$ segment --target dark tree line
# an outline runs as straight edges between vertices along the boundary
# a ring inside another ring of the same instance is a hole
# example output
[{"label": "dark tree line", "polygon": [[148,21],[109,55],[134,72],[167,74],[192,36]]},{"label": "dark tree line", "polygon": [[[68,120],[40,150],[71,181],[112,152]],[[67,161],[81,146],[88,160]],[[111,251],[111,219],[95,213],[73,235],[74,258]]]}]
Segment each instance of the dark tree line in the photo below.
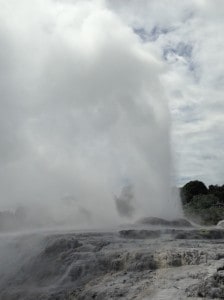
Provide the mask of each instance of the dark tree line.
[{"label": "dark tree line", "polygon": [[209,225],[217,224],[219,221],[224,219],[224,185],[221,186],[217,185],[210,185],[208,188],[202,181],[194,180],[196,181],[191,181],[186,184],[180,189],[180,193],[183,206],[186,216],[194,220],[194,221]]}]

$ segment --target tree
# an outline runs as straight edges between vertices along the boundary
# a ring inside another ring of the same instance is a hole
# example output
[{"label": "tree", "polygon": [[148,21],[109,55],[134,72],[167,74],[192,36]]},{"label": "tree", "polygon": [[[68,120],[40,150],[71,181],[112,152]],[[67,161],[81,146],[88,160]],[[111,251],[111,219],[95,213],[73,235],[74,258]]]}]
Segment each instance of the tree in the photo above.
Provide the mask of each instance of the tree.
[{"label": "tree", "polygon": [[224,185],[220,186],[216,185],[210,185],[208,191],[209,194],[213,194],[214,195],[218,198],[220,203],[224,204]]},{"label": "tree", "polygon": [[196,180],[195,181],[191,181],[184,185],[181,189],[181,199],[183,204],[186,204],[192,201],[193,197],[197,195],[206,195],[208,192],[208,190],[206,186],[203,182]]},{"label": "tree", "polygon": [[215,225],[221,220],[224,218],[224,208],[219,206],[219,200],[215,195],[211,194],[203,195],[202,194],[194,196],[190,202],[184,205],[184,209],[186,216],[196,222],[198,222],[204,225]]},{"label": "tree", "polygon": [[216,196],[211,194],[205,195],[199,194],[201,195],[197,195],[193,196],[192,200],[185,206],[190,206],[194,209],[196,210],[196,209],[200,210],[204,209],[208,209],[208,208],[216,206],[218,204],[219,200]]}]

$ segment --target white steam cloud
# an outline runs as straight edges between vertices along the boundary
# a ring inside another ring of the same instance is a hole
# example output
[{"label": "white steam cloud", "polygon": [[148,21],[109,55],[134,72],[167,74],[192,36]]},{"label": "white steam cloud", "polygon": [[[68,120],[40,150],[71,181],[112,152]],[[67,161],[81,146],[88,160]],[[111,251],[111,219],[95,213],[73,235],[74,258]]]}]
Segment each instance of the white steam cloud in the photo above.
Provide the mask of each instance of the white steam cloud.
[{"label": "white steam cloud", "polygon": [[34,208],[37,215],[47,214],[49,218],[60,223],[66,220],[75,224],[80,222],[95,224],[105,222],[111,224],[120,219],[114,199],[125,186],[132,186],[135,197],[134,210],[133,214],[135,218],[149,215],[173,217],[179,213],[179,208],[170,197],[171,178],[170,180],[171,164],[170,141],[169,135],[170,125],[168,106],[159,79],[163,67],[153,53],[148,44],[144,44],[131,28],[106,6],[105,1],[98,1],[0,0],[0,89],[1,93],[0,102],[0,177],[1,209],[15,209],[18,204]]}]

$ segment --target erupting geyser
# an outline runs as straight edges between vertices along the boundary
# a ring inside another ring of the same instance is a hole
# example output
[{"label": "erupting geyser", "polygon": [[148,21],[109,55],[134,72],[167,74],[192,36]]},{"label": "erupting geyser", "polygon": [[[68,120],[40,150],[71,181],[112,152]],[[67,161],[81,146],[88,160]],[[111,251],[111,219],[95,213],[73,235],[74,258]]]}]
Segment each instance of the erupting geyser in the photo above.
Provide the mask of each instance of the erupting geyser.
[{"label": "erupting geyser", "polygon": [[0,58],[0,76],[5,79],[0,81],[1,95],[0,175],[1,209],[13,209],[20,204],[36,211],[37,202],[40,214],[35,217],[41,219],[44,206],[45,217],[57,224],[100,224],[104,223],[111,224],[121,220],[122,214],[118,214],[114,198],[119,196],[124,187],[133,186],[133,203],[129,203],[127,216],[135,219],[146,216],[176,217],[180,216],[180,209],[177,201],[171,195],[171,180],[170,123],[168,107],[159,78],[163,67],[152,52],[149,46],[142,43],[139,37],[113,12],[108,9],[104,1],[55,1],[45,0],[31,1],[25,0],[21,1],[3,0],[0,12],[1,23],[0,38],[1,45]]}]

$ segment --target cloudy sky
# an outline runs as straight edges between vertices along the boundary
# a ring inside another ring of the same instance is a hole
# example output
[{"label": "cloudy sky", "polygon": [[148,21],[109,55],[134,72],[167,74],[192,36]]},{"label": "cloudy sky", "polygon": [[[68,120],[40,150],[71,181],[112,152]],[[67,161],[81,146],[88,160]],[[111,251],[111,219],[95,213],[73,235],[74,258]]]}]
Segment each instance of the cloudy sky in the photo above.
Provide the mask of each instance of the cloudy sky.
[{"label": "cloudy sky", "polygon": [[222,0],[147,0],[31,0],[0,0],[0,185],[1,209],[10,209],[25,203],[46,205],[54,215],[87,220],[100,218],[106,220],[117,217],[114,199],[122,194],[122,187],[133,186],[132,205],[138,217],[144,214],[162,215],[163,210],[168,214],[178,214],[179,208],[170,199],[168,190],[173,184],[181,185],[190,180],[199,179],[208,184],[214,183],[223,184],[224,172],[223,166],[224,156],[223,144],[224,116],[223,88],[224,36],[224,4]]},{"label": "cloudy sky", "polygon": [[[168,69],[163,80],[165,92],[169,100],[172,122],[172,146],[174,153],[174,161],[176,173],[176,180],[179,186],[192,179],[199,179],[208,184],[224,184],[223,164],[224,160],[223,138],[224,126],[224,93],[223,89],[224,79],[224,54],[222,50],[224,45],[224,38],[222,33],[224,28],[224,3],[220,0],[211,1],[206,0],[139,1],[122,1],[123,5],[119,7],[119,12],[123,19],[128,21],[141,38],[142,42],[152,44],[160,58],[166,65]],[[113,1],[115,11],[120,1]]]}]

